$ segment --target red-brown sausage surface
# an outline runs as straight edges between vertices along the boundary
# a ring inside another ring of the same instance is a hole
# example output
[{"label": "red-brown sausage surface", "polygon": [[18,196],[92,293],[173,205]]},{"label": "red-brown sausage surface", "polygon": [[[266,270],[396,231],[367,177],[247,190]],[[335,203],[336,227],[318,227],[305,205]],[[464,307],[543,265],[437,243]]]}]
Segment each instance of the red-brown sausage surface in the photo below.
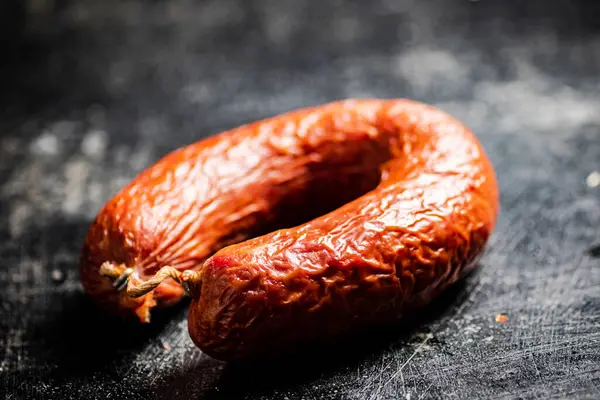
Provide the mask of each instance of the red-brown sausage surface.
[{"label": "red-brown sausage surface", "polygon": [[[82,254],[82,282],[87,292],[108,309],[123,313],[135,311],[142,320],[147,320],[152,305],[176,302],[184,292],[176,282],[167,279],[152,292],[135,300],[113,288],[111,280],[98,273],[101,263],[110,262],[135,269],[128,286],[136,286],[167,264],[181,270],[195,268],[201,281],[190,306],[189,331],[194,343],[214,358],[231,359],[292,346],[316,338],[338,334],[372,323],[385,322],[427,302],[474,267],[494,227],[498,209],[498,190],[494,171],[479,142],[467,128],[447,114],[423,104],[407,100],[347,100],[299,110],[237,128],[173,152],[142,173],[105,206],[90,229]],[[290,227],[245,240],[282,226]]]}]

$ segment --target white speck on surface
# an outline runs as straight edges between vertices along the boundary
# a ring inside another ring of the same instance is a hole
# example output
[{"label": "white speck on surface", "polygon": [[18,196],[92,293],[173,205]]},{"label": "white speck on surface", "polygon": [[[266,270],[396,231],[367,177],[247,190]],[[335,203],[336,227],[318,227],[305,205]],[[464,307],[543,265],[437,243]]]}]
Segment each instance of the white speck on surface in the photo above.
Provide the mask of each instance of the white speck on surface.
[{"label": "white speck on surface", "polygon": [[600,186],[600,172],[598,171],[594,171],[587,176],[586,181],[587,186],[591,188],[595,188],[599,186]]},{"label": "white speck on surface", "polygon": [[105,154],[106,149],[107,145],[107,134],[103,130],[99,130],[95,129],[87,133],[84,137],[81,143],[81,150],[83,154],[87,156],[96,160],[103,158]]},{"label": "white speck on surface", "polygon": [[69,162],[65,165],[64,174],[66,181],[64,192],[64,199],[61,208],[64,213],[70,215],[75,214],[80,211],[84,200],[85,187],[85,183],[89,174],[89,164],[83,160],[75,160]]},{"label": "white speck on surface", "polygon": [[37,138],[32,142],[30,146],[30,150],[34,155],[43,156],[54,156],[59,154],[60,150],[60,145],[58,139],[55,134],[51,131],[45,131]]},{"label": "white speck on surface", "polygon": [[172,348],[170,344],[160,339],[159,340],[160,344],[162,348],[166,351],[170,351]]},{"label": "white speck on surface", "polygon": [[10,214],[8,219],[10,235],[14,238],[20,237],[24,232],[27,226],[30,219],[33,215],[33,211],[29,204],[24,202],[20,202],[15,205]]},{"label": "white speck on surface", "polygon": [[64,274],[61,270],[55,269],[51,271],[51,278],[54,282],[58,283],[62,281],[63,280],[65,275]]}]

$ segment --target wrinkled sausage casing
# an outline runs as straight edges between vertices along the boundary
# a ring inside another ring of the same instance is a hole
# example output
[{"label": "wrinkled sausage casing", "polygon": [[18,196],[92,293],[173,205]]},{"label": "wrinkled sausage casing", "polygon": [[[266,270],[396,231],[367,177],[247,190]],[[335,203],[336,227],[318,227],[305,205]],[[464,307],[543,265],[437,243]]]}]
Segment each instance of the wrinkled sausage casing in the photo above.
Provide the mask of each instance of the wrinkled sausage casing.
[{"label": "wrinkled sausage casing", "polygon": [[87,292],[107,309],[125,314],[133,312],[146,321],[153,305],[177,302],[184,292],[175,281],[165,280],[154,291],[135,300],[113,288],[110,280],[98,273],[99,265],[108,260],[134,269],[129,286],[146,280],[164,265],[200,271],[201,288],[191,301],[188,324],[191,338],[204,352],[218,359],[231,359],[272,352],[373,324],[390,321],[428,302],[474,267],[494,228],[498,210],[498,190],[494,171],[478,140],[463,124],[440,110],[411,100],[344,100],[295,111],[230,130],[175,151],[139,175],[104,207],[90,229],[82,254],[82,282]]}]

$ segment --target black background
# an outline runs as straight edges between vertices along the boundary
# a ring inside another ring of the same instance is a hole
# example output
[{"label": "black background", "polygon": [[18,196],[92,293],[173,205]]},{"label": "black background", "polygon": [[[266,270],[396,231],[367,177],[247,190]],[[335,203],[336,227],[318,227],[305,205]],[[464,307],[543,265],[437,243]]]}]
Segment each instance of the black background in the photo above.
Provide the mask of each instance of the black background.
[{"label": "black background", "polygon": [[[82,1],[3,1],[0,10],[1,43],[0,86],[0,394],[7,398],[364,399],[600,397],[600,190],[588,176],[600,168],[600,3],[592,1],[424,0],[332,1]],[[77,257],[85,232],[98,209],[125,183],[170,150],[237,125],[293,109],[347,97],[409,97],[439,106],[467,123],[479,137],[498,172],[502,208],[499,223],[479,270],[414,319],[340,342],[278,363],[228,365],[208,358],[194,347],[187,334],[185,305],[156,317],[151,327],[120,323],[95,311],[78,284]],[[499,312],[509,316],[504,324],[494,319]]]}]

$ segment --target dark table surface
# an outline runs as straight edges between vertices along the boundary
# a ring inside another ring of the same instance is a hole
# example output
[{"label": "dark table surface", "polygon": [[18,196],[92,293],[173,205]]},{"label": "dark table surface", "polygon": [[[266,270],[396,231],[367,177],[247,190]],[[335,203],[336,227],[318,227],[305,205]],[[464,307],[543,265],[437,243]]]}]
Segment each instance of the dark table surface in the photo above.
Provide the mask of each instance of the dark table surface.
[{"label": "dark table surface", "polygon": [[[0,392],[8,398],[344,399],[503,398],[600,398],[600,192],[594,172],[600,170],[600,3],[591,1],[333,1],[82,1],[3,2],[0,77]],[[329,349],[270,364],[225,364],[209,358],[194,347],[187,334],[185,305],[156,317],[151,327],[120,323],[97,312],[80,289],[77,267],[78,252],[89,224],[103,203],[137,173],[173,149],[228,128],[295,108],[347,97],[408,97],[434,104],[460,118],[476,132],[493,161],[500,182],[502,211],[497,229],[478,271],[417,316],[393,327],[339,341]],[[509,318],[504,323],[495,320],[501,312]]]}]

